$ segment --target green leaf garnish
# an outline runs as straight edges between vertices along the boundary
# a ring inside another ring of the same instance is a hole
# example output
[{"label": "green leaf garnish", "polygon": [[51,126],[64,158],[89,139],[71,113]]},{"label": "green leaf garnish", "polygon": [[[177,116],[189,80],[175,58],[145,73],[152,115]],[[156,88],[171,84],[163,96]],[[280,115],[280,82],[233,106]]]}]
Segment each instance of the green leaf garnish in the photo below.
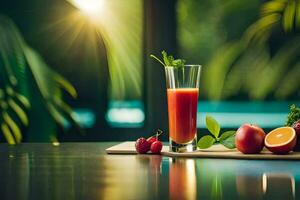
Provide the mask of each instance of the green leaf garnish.
[{"label": "green leaf garnish", "polygon": [[165,66],[171,66],[173,62],[174,59],[173,56],[168,56],[166,52],[167,51],[162,51],[163,60],[165,64]]},{"label": "green leaf garnish", "polygon": [[210,135],[205,135],[207,136],[204,136],[198,141],[197,146],[201,149],[205,149],[211,147],[216,141],[216,139]]},{"label": "green leaf garnish", "polygon": [[212,117],[210,116],[206,116],[206,125],[208,129],[210,132],[211,133],[216,137],[214,138],[218,138],[220,131],[220,126],[218,122]]},{"label": "green leaf garnish", "polygon": [[292,126],[296,121],[300,119],[300,108],[296,107],[296,105],[294,104],[290,106],[290,113],[288,114],[287,121],[285,125],[288,126]]},{"label": "green leaf garnish", "polygon": [[160,59],[155,56],[156,55],[151,54],[150,57],[155,59],[156,60],[161,64],[164,66],[166,65],[160,60]]},{"label": "green leaf garnish", "polygon": [[172,55],[168,55],[166,51],[162,51],[162,60],[157,57],[156,56],[151,54],[150,57],[156,60],[161,64],[166,67],[167,66],[168,66],[176,68],[180,68],[184,66],[185,62],[185,60],[183,59],[174,59],[174,57]]},{"label": "green leaf garnish", "polygon": [[210,147],[216,142],[221,144],[227,148],[232,149],[236,148],[235,143],[235,137],[236,131],[227,131],[220,135],[220,130],[221,128],[219,124],[214,118],[210,116],[206,116],[206,125],[211,135],[207,135],[202,137],[198,142],[198,144],[197,144],[200,149],[205,149]]}]

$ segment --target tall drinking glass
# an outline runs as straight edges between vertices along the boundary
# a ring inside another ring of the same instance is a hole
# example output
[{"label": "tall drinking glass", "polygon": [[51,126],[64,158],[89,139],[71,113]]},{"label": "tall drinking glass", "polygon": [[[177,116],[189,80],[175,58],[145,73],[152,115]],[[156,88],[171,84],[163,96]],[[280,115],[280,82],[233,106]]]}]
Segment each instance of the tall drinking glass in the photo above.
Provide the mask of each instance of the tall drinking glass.
[{"label": "tall drinking glass", "polygon": [[169,132],[169,137],[170,151],[177,152],[189,152],[193,151],[197,149],[197,109],[199,90],[199,82],[200,78],[201,66],[199,65],[187,65],[178,68],[166,66],[165,69],[167,90],[168,104]]}]

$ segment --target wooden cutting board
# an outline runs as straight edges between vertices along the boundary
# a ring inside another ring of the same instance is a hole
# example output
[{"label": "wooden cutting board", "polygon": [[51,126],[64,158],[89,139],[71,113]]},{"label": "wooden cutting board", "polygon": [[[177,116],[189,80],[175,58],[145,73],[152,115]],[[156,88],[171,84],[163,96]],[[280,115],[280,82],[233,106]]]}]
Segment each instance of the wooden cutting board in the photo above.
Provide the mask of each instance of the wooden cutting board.
[{"label": "wooden cutting board", "polygon": [[[300,160],[300,152],[292,152],[286,155],[277,155],[273,154],[267,150],[263,150],[260,154],[243,154],[236,150],[230,150],[226,148],[221,145],[214,145],[208,149],[202,150],[198,150],[194,152],[187,153],[183,153],[169,152],[169,147],[164,145],[161,153],[163,156],[176,157],[202,158],[218,158],[238,159],[269,160]],[[135,142],[131,142],[127,141],[129,142],[124,142],[111,147],[105,150],[107,154],[136,154],[135,146]]]}]

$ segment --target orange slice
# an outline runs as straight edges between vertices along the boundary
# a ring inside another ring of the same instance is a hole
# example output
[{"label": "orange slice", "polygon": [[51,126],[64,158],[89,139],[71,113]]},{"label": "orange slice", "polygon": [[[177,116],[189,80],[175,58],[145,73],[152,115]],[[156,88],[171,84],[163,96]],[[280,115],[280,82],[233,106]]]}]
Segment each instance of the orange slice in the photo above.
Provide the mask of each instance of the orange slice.
[{"label": "orange slice", "polygon": [[291,127],[279,127],[281,128],[277,128],[268,133],[265,138],[265,145],[267,149],[274,153],[279,154],[286,154],[291,151],[292,151],[296,144],[296,134],[295,130]]}]

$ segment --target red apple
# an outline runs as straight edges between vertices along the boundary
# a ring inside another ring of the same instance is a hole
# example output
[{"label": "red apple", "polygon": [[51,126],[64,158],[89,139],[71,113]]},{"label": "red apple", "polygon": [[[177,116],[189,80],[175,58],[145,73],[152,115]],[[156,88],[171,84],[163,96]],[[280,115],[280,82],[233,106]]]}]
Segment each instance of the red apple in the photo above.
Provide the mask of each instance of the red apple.
[{"label": "red apple", "polygon": [[264,145],[265,132],[259,127],[255,125],[249,124],[244,124],[237,130],[236,135],[235,142],[237,149],[241,152],[245,154],[253,154],[258,153],[263,149]]}]

